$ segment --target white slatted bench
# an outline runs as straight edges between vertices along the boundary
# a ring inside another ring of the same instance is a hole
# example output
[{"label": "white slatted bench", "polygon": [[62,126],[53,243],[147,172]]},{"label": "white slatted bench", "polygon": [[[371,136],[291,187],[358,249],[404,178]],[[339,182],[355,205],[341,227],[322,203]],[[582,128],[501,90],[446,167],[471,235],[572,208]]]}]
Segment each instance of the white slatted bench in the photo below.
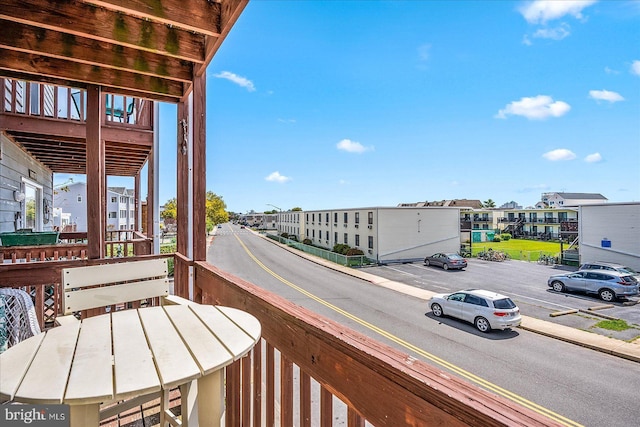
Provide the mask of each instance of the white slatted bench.
[{"label": "white slatted bench", "polygon": [[63,269],[62,274],[64,301],[64,315],[56,318],[58,324],[78,321],[74,313],[84,310],[97,308],[112,307],[121,304],[153,298],[160,298],[161,304],[189,304],[191,301],[169,294],[169,286],[167,258],[87,266]]}]

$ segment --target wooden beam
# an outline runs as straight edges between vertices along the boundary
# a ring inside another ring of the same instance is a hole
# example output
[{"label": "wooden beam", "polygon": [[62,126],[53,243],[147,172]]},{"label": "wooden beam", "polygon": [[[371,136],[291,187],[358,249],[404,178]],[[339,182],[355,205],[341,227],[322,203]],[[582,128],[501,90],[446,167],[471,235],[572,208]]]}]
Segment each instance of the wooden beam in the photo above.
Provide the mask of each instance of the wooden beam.
[{"label": "wooden beam", "polygon": [[104,258],[105,251],[103,242],[105,241],[104,215],[105,209],[103,198],[106,194],[104,182],[105,171],[104,142],[101,136],[101,130],[100,121],[102,109],[102,94],[99,86],[90,86],[87,90],[87,149],[86,162],[88,166],[86,173],[87,177],[87,222],[88,258],[93,259]]},{"label": "wooden beam", "polygon": [[[189,168],[189,97],[185,100],[181,100],[177,105],[177,110],[176,161],[177,177],[176,177],[177,231],[177,241],[176,252],[185,257],[187,261],[192,261],[189,248],[190,236],[189,231],[191,222],[188,209],[190,201],[189,188],[190,173]],[[174,270],[175,280],[175,293],[184,297],[189,298],[189,265],[180,258],[182,257],[176,257],[176,262]]]},{"label": "wooden beam", "polygon": [[173,80],[164,79],[127,71],[108,69],[77,63],[70,60],[47,57],[37,54],[31,54],[4,48],[0,48],[0,70],[11,71],[19,75],[33,76],[27,80],[40,81],[42,77],[61,78],[72,82],[72,86],[81,87],[91,84],[103,86],[111,92],[122,93],[122,89],[133,88],[145,98],[153,98],[157,94],[175,98],[173,103],[183,95],[184,83]]},{"label": "wooden beam", "polygon": [[206,74],[194,77],[193,94],[193,151],[192,155],[193,163],[193,192],[192,196],[193,210],[193,257],[194,261],[201,261],[206,260]]},{"label": "wooden beam", "polygon": [[148,1],[138,0],[112,0],[108,1],[96,0],[87,0],[89,2],[105,8],[138,16],[144,19],[158,22],[211,36],[218,36],[220,32],[220,16],[221,4],[216,1],[186,0],[164,0],[160,2],[155,2],[151,7]]},{"label": "wooden beam", "polygon": [[71,59],[76,62],[115,70],[128,71],[134,70],[138,73],[156,77],[186,82],[190,82],[191,74],[191,63],[181,59],[129,47],[116,45],[79,36],[74,36],[56,31],[33,27],[6,20],[0,18],[0,27],[4,29],[0,33],[0,46],[13,48],[26,53],[40,54],[60,59]]},{"label": "wooden beam", "polygon": [[[208,31],[204,33],[199,30],[183,30],[173,21],[161,22],[133,17],[129,14],[100,7],[79,1],[35,0],[3,0],[0,10],[0,18],[39,28],[65,33],[77,37],[88,37],[92,39],[138,50],[158,53],[196,63],[202,63],[204,56],[204,35],[208,33],[216,36],[215,32]],[[76,44],[73,39],[68,39],[65,44],[67,46]],[[189,13],[194,11],[183,10],[183,13]],[[206,2],[198,1],[201,6]]]}]

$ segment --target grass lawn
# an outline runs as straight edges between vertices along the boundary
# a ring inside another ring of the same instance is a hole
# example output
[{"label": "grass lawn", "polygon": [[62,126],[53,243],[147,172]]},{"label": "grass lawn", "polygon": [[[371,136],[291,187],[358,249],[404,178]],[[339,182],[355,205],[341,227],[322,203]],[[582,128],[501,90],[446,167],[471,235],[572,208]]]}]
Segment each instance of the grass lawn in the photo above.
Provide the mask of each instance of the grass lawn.
[{"label": "grass lawn", "polygon": [[486,251],[490,248],[494,250],[505,252],[513,259],[517,259],[531,261],[537,261],[540,255],[544,254],[554,256],[559,256],[560,252],[560,243],[544,241],[519,239],[511,239],[498,242],[477,242],[472,244],[472,252],[474,256],[481,251]]}]

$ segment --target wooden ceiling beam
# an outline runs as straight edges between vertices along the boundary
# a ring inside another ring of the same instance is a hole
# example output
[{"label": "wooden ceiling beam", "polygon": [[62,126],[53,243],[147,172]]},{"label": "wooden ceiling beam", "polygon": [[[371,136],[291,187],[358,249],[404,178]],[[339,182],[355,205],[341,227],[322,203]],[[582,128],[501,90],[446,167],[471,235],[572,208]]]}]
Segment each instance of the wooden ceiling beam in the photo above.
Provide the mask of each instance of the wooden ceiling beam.
[{"label": "wooden ceiling beam", "polygon": [[[70,59],[88,65],[123,71],[132,71],[149,76],[184,82],[189,82],[192,78],[192,68],[191,63],[172,57],[112,44],[79,36],[75,37],[67,34],[0,19],[0,47],[16,49],[26,53],[40,54],[60,59]],[[72,37],[74,43],[69,43]]]},{"label": "wooden ceiling beam", "polygon": [[30,80],[37,81],[43,76],[47,76],[66,79],[86,84],[95,84],[104,87],[107,92],[122,93],[122,89],[133,88],[143,94],[143,98],[155,98],[155,93],[175,98],[173,102],[177,101],[183,94],[184,87],[183,83],[119,70],[108,70],[84,64],[75,63],[61,59],[45,57],[41,55],[30,54],[4,48],[0,48],[0,70],[10,70],[19,74],[32,75]]},{"label": "wooden ceiling beam", "polygon": [[[178,23],[160,22],[137,18],[128,14],[77,1],[37,0],[3,0],[0,16],[1,18],[36,27],[65,33],[72,36],[87,37],[101,41],[135,49],[158,53],[201,64],[204,60],[204,34],[199,31],[187,31],[178,27]],[[74,43],[73,38],[69,38],[64,44],[70,48]]]},{"label": "wooden ceiling beam", "polygon": [[[0,130],[4,130],[17,137],[27,137],[34,138],[38,135],[47,135],[49,139],[57,141],[82,141],[83,145],[86,138],[86,128],[84,123],[66,120],[43,120],[34,116],[29,116],[6,114],[0,114]],[[112,141],[123,144],[123,146],[136,145],[151,148],[153,144],[153,130],[130,128],[124,128],[121,126],[115,126],[103,125],[102,135],[107,142]]]},{"label": "wooden ceiling beam", "polygon": [[216,37],[220,35],[221,29],[220,15],[222,6],[218,1],[186,0],[166,0],[154,2],[139,0],[112,0],[108,1],[94,0],[85,0],[85,2],[119,12],[135,15],[141,18],[159,22],[168,25],[176,26],[194,32]]}]

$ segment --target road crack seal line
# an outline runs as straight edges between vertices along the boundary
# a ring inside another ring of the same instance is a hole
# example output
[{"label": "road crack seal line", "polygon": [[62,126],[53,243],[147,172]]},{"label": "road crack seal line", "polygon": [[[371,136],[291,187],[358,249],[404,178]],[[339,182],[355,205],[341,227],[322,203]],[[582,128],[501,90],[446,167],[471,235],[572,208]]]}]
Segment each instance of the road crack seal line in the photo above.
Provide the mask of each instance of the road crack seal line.
[{"label": "road crack seal line", "polygon": [[430,353],[394,335],[320,298],[300,287],[290,282],[271,270],[258,259],[253,254],[236,234],[236,238],[250,258],[266,272],[291,288],[301,293],[309,298],[334,311],[408,350],[416,353],[428,360],[455,373],[471,382],[484,388],[494,393],[519,404],[533,411],[543,415],[563,425],[576,427],[582,425],[533,402],[523,397],[509,391]]}]

